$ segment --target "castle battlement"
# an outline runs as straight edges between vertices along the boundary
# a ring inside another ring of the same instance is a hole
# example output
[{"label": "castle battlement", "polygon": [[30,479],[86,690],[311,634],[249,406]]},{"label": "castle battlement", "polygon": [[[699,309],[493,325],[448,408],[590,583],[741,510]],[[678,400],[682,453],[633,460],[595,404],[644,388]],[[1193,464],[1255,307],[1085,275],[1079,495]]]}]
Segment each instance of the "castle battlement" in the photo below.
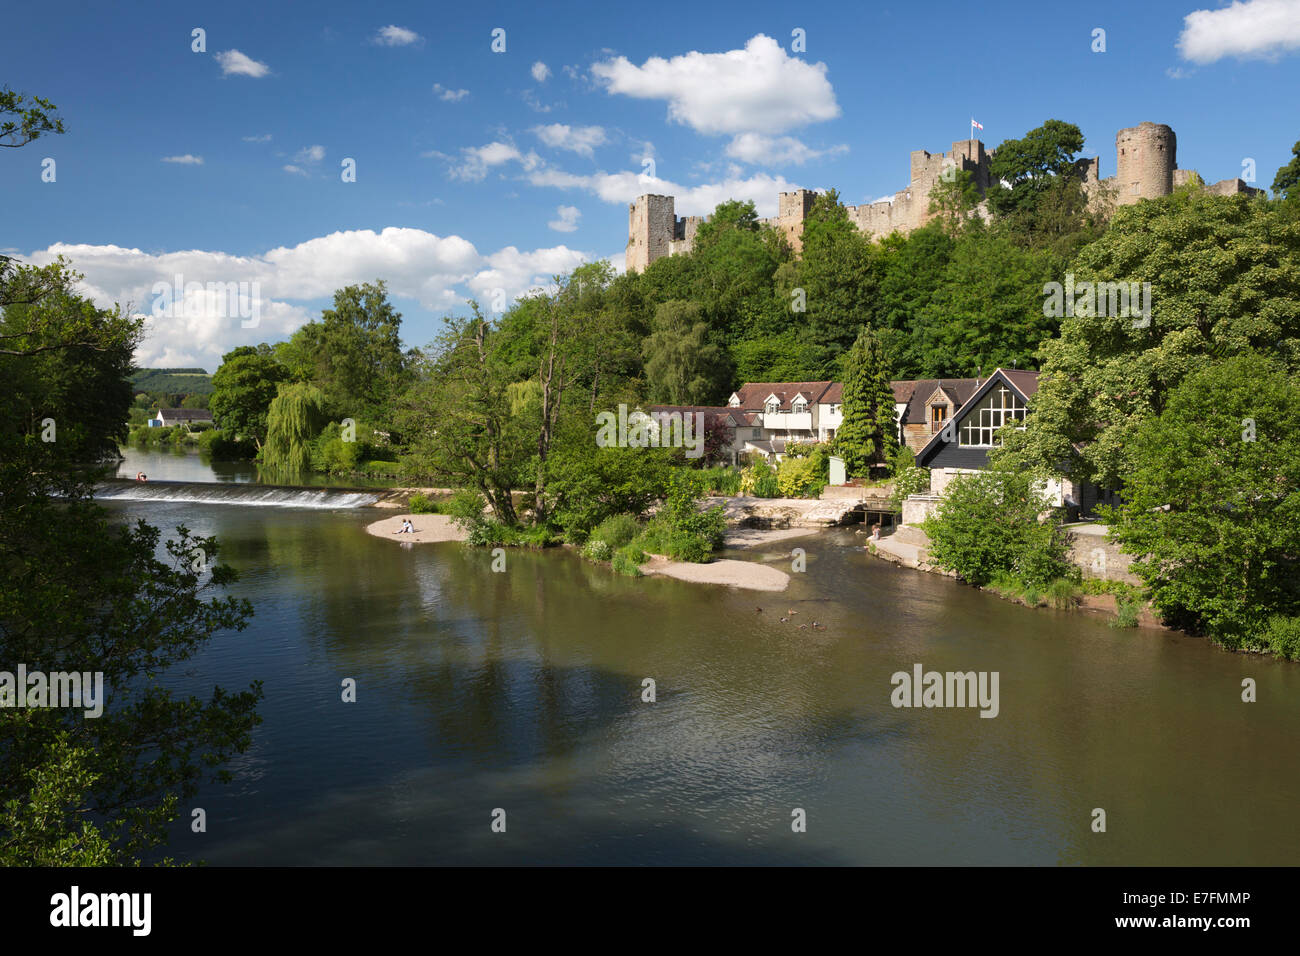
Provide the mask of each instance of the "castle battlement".
[{"label": "castle battlement", "polygon": [[[1101,180],[1099,157],[1078,159],[1074,165],[1089,201],[1094,206],[1133,204],[1146,198],[1157,198],[1198,177],[1195,171],[1177,169],[1176,136],[1168,125],[1145,122],[1116,134],[1116,176]],[[850,220],[861,231],[876,240],[897,232],[905,234],[930,222],[930,196],[948,168],[969,172],[982,197],[991,184],[991,153],[977,138],[953,142],[951,151],[938,154],[919,149],[910,153],[910,184],[891,198],[846,208]],[[630,206],[626,269],[640,272],[661,256],[690,252],[702,217],[676,218],[672,196],[642,195]],[[783,233],[797,254],[802,253],[802,229],[817,194],[813,189],[799,189],[778,194],[778,215],[759,221]],[[1263,192],[1234,177],[1205,187],[1216,195]],[[979,214],[987,216],[987,210],[981,202]]]}]

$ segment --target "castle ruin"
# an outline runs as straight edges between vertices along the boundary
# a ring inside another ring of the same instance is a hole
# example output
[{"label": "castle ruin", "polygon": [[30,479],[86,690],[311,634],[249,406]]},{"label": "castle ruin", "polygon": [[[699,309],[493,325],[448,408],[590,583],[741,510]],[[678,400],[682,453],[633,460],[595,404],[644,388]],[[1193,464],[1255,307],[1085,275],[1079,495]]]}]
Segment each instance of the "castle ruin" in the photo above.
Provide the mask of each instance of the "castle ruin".
[{"label": "castle ruin", "polygon": [[[1145,122],[1116,134],[1117,175],[1099,180],[1099,157],[1080,159],[1074,164],[1091,206],[1132,205],[1140,200],[1168,195],[1173,189],[1199,178],[1194,171],[1177,168],[1175,133],[1168,125]],[[896,232],[907,233],[931,221],[930,194],[949,168],[969,172],[982,197],[991,183],[991,156],[979,139],[955,141],[950,152],[933,154],[921,149],[910,153],[910,183],[890,199],[846,208],[850,220],[859,230],[876,240]],[[703,217],[676,217],[673,196],[643,195],[630,205],[626,265],[627,271],[643,271],[650,263],[664,256],[689,252]],[[786,237],[796,254],[800,254],[803,227],[817,193],[811,189],[800,189],[778,194],[778,215],[760,220],[761,224],[778,230]],[[1205,187],[1209,193],[1220,195],[1263,193],[1234,177]],[[987,218],[987,209],[982,201],[978,212]]]}]

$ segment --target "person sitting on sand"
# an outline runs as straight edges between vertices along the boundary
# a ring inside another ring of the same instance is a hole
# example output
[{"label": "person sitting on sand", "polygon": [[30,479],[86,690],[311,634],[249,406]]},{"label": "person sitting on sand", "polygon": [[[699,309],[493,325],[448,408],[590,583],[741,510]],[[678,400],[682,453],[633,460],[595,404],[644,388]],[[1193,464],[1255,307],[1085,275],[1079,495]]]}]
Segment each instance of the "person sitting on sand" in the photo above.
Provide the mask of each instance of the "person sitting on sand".
[{"label": "person sitting on sand", "polygon": [[410,518],[404,519],[400,528],[393,533],[399,534],[404,533],[414,533],[415,530]]}]

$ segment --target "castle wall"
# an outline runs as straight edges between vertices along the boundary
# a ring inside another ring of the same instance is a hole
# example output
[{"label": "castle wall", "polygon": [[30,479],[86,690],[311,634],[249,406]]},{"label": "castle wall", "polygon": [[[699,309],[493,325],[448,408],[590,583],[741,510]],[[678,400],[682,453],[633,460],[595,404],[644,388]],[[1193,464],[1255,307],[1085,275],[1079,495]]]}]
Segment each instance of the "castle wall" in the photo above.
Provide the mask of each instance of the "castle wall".
[{"label": "castle wall", "polygon": [[[1195,171],[1177,169],[1175,133],[1168,125],[1146,122],[1119,131],[1116,136],[1116,176],[1100,179],[1100,160],[1095,157],[1076,160],[1074,167],[1091,207],[1107,204],[1128,205],[1144,199],[1164,196],[1196,177]],[[846,208],[849,220],[862,232],[876,240],[896,232],[906,233],[923,226],[932,218],[929,210],[931,194],[949,165],[971,173],[973,183],[983,196],[991,184],[991,156],[978,139],[955,141],[948,153],[933,154],[921,149],[910,153],[910,184],[891,199]],[[661,256],[690,252],[703,217],[675,218],[673,196],[645,195],[630,206],[627,270],[640,271]],[[800,189],[778,194],[778,215],[758,221],[781,232],[798,255],[802,252],[802,230],[817,194],[812,190]],[[1204,188],[1214,195],[1255,194],[1263,192],[1237,179],[1227,179]],[[982,202],[976,211],[987,220],[991,214]]]},{"label": "castle wall", "polygon": [[625,259],[625,268],[629,271],[643,271],[652,262],[672,252],[670,245],[674,238],[676,230],[675,205],[674,197],[658,195],[643,195],[629,206],[629,235]]}]

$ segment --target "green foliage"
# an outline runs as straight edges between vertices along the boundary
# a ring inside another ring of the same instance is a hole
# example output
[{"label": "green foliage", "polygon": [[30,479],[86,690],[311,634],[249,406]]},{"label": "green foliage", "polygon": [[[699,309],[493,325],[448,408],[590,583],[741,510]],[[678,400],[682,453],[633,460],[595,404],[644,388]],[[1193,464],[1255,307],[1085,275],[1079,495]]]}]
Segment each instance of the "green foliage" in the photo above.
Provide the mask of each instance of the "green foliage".
[{"label": "green foliage", "polygon": [[1074,124],[1052,119],[1028,133],[1023,139],[1009,139],[1002,142],[993,153],[990,162],[990,185],[987,198],[991,209],[1000,217],[1032,211],[1038,201],[1056,178],[1069,175],[1073,170],[1076,154],[1083,148],[1084,138],[1079,128]]},{"label": "green foliage", "polygon": [[716,402],[722,395],[730,376],[725,352],[715,343],[699,303],[678,300],[662,303],[655,309],[651,334],[644,344],[645,372],[651,400],[665,404],[704,405]]},{"label": "green foliage", "polygon": [[125,424],[134,392],[127,380],[133,366],[133,348],[143,329],[143,318],[132,318],[123,308],[102,309],[76,291],[83,277],[71,269],[62,257],[42,267],[19,265],[7,257],[0,257],[0,380],[3,384],[3,398],[0,402],[0,430],[13,436],[26,435],[39,442],[50,421],[56,429],[55,440],[46,442],[38,467],[54,473],[78,469],[83,463],[117,459],[119,443],[127,437]]},{"label": "green foliage", "polygon": [[895,418],[895,401],[891,385],[891,367],[878,338],[868,325],[862,328],[844,361],[843,404],[843,417],[833,442],[835,453],[843,458],[848,477],[867,477],[872,464],[885,461],[893,455],[897,445]]},{"label": "green foliage", "polygon": [[1272,186],[1273,194],[1289,199],[1295,198],[1297,194],[1297,186],[1300,186],[1300,140],[1292,148],[1292,157],[1288,163],[1279,168]]},{"label": "green foliage", "polygon": [[700,470],[699,474],[707,494],[718,496],[734,496],[741,493],[741,471],[736,467],[725,465]]},{"label": "green foliage", "polygon": [[310,382],[321,390],[321,410],[329,419],[363,418],[386,422],[392,419],[394,397],[408,384],[408,360],[400,341],[401,316],[388,301],[385,281],[348,286],[336,291],[332,308],[323,310],[321,320],[300,327],[288,342],[277,345],[274,352],[293,380]]},{"label": "green foliage", "polygon": [[312,442],[319,432],[322,420],[321,404],[323,400],[321,391],[313,385],[296,383],[280,386],[277,396],[272,402],[267,414],[267,439],[263,449],[263,463],[270,468],[292,473],[309,471],[312,464]]},{"label": "green foliage", "polygon": [[63,120],[56,114],[57,107],[47,99],[37,96],[29,96],[6,87],[0,88],[0,146],[14,148],[21,147],[48,133],[64,134]]},{"label": "green foliage", "polygon": [[1117,628],[1132,628],[1137,626],[1144,603],[1141,599],[1131,596],[1120,596],[1117,600],[1116,617],[1110,622],[1110,626]]},{"label": "green foliage", "polygon": [[911,332],[913,361],[921,374],[928,377],[974,375],[981,367],[986,377],[995,367],[1033,367],[1038,346],[1056,332],[1058,320],[1043,315],[1043,283],[1059,278],[1057,258],[1049,253],[1019,248],[1011,239],[992,232],[975,230],[953,248],[952,253],[924,306],[917,311]]},{"label": "green foliage", "polygon": [[1042,344],[1042,375],[1027,430],[1015,434],[992,457],[1009,468],[1059,472],[1117,490],[1136,467],[1134,438],[1142,423],[1165,407],[1170,392],[1190,373],[1210,360],[1254,351],[1275,356],[1292,375],[1300,371],[1300,220],[1287,218],[1276,205],[1242,196],[1218,197],[1199,190],[1182,190],[1171,196],[1118,209],[1106,234],[1080,252],[1070,267],[1076,281],[1150,282],[1152,311],[1149,327],[1135,326],[1133,317],[1070,316],[1062,319],[1060,337]]},{"label": "green foliage", "polygon": [[610,516],[624,514],[640,516],[657,500],[668,493],[673,472],[671,451],[667,449],[607,447],[595,448],[575,442],[557,452],[549,467],[549,490],[554,496],[553,518],[567,531],[582,537]]},{"label": "green foliage", "polygon": [[1143,579],[1164,622],[1207,634],[1231,648],[1248,646],[1273,614],[1300,614],[1300,385],[1294,376],[1263,356],[1243,355],[1197,369],[1169,393],[1165,409],[1139,426],[1125,454],[1135,463],[1127,476],[1123,505],[1111,516],[1112,534],[1135,559],[1131,569]]},{"label": "green foliage", "polygon": [[895,453],[888,460],[891,476],[898,476],[915,467],[915,455],[911,448],[905,444],[897,445]]},{"label": "green foliage", "polygon": [[781,496],[777,473],[766,460],[761,459],[741,470],[740,491],[741,495],[764,498],[775,498]]},{"label": "green foliage", "polygon": [[618,549],[632,541],[639,533],[641,529],[640,523],[634,515],[627,514],[611,515],[601,522],[591,533],[591,539],[605,542],[613,549]]},{"label": "green foliage", "polygon": [[[954,572],[973,585],[985,585],[1000,575],[1013,575],[1022,585],[1045,589],[1052,580],[1074,574],[1067,560],[1068,547],[1058,514],[1050,511],[1046,499],[1035,490],[1029,477],[1022,474],[987,471],[957,475],[948,483],[940,509],[922,525],[931,542],[930,561],[937,566]],[[1046,511],[1045,520],[1038,519]]]},{"label": "green foliage", "polygon": [[408,503],[408,510],[414,514],[438,514],[442,510],[439,502],[422,493],[415,493],[410,496]]},{"label": "green foliage", "polygon": [[1300,660],[1300,617],[1295,616],[1273,615],[1269,619],[1259,644],[1263,648],[1288,661]]},{"label": "green foliage", "polygon": [[612,569],[620,575],[630,577],[641,577],[640,565],[646,560],[646,555],[634,544],[629,544],[614,552],[612,559]]},{"label": "green foliage", "polygon": [[230,433],[220,429],[209,429],[198,435],[198,443],[201,453],[205,453],[212,459],[220,461],[231,461],[251,458],[256,452],[250,441],[242,441],[233,437]]},{"label": "green foliage", "polygon": [[835,189],[816,197],[805,223],[802,239],[803,254],[795,264],[792,280],[782,289],[785,308],[789,310],[791,301],[788,291],[796,288],[803,289],[806,308],[800,336],[818,355],[817,378],[833,374],[838,357],[853,344],[865,317],[870,316],[878,277],[876,270],[876,247],[851,223]]},{"label": "green foliage", "polygon": [[903,501],[911,494],[922,494],[928,491],[930,487],[930,470],[912,465],[894,476],[892,497],[891,502],[896,510],[901,509]]},{"label": "green foliage", "polygon": [[275,359],[271,348],[263,344],[256,347],[239,347],[224,355],[221,365],[211,379],[211,395],[209,406],[218,425],[233,434],[261,443],[267,436],[267,416],[280,384],[289,381],[289,371]]},{"label": "green foliage", "polygon": [[[191,800],[205,781],[225,779],[224,764],[250,746],[259,686],[234,695],[215,687],[210,698],[182,697],[163,687],[158,677],[194,658],[217,632],[244,627],[251,608],[245,600],[215,596],[236,580],[233,570],[219,563],[219,543],[181,528],[165,546],[158,530],[141,521],[126,526],[94,503],[91,493],[103,470],[92,463],[116,448],[133,394],[127,378],[142,326],[116,310],[95,309],[71,293],[63,265],[16,269],[0,263],[0,304],[4,309],[5,354],[0,360],[6,395],[0,406],[0,623],[0,661],[25,662],[32,671],[102,673],[102,715],[88,720],[79,708],[0,708],[0,865],[128,865],[164,842],[181,800]],[[60,423],[57,442],[40,441],[41,417],[27,418],[32,409]],[[99,406],[83,419],[79,413],[82,402]]]},{"label": "green foliage", "polygon": [[776,479],[779,495],[786,498],[817,497],[826,481],[818,473],[816,461],[809,457],[793,457],[787,456],[780,463],[777,470]]},{"label": "green foliage", "polygon": [[643,550],[664,555],[674,560],[698,563],[704,562],[722,545],[726,526],[722,507],[716,506],[702,510],[698,506],[701,491],[699,481],[690,472],[679,472],[673,475],[668,495],[662,505],[633,544]]},{"label": "green foliage", "polygon": [[595,562],[603,562],[612,560],[614,550],[605,540],[593,537],[582,547],[581,552],[584,557]]},{"label": "green foliage", "polygon": [[1079,605],[1079,588],[1073,581],[1067,578],[1059,578],[1050,582],[1046,589],[1046,597],[1051,606],[1059,610],[1068,610]]}]

